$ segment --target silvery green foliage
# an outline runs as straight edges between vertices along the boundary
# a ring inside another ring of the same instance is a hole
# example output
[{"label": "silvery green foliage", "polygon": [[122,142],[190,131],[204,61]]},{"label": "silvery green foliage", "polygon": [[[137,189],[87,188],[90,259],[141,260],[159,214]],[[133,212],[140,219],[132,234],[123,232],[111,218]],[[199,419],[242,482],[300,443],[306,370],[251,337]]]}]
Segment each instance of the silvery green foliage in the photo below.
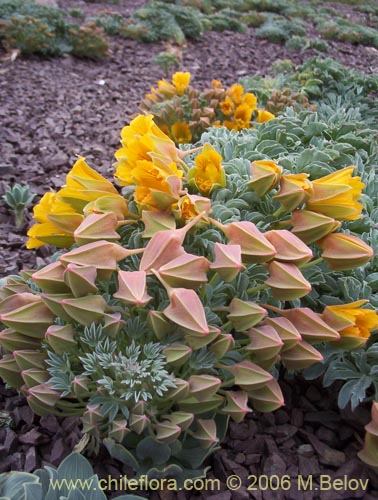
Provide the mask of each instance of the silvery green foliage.
[{"label": "silvery green foliage", "polygon": [[[0,496],[2,500],[106,500],[106,496],[100,486],[98,476],[93,473],[92,467],[86,458],[77,453],[72,453],[62,461],[58,468],[50,466],[38,470],[33,474],[22,472],[13,472],[0,474]],[[132,495],[122,495],[115,498],[119,500],[142,500],[143,497]]]}]

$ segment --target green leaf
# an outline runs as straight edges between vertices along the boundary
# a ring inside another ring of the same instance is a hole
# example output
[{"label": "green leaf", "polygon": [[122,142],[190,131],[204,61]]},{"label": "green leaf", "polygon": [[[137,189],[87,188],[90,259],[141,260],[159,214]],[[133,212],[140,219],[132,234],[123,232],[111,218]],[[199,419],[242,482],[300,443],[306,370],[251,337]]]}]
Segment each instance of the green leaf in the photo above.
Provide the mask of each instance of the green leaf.
[{"label": "green leaf", "polygon": [[138,458],[142,461],[151,460],[154,465],[158,465],[165,464],[169,459],[171,455],[171,449],[168,444],[160,443],[154,439],[150,435],[138,443],[136,450],[136,454]]},{"label": "green leaf", "polygon": [[139,464],[132,454],[123,446],[117,443],[113,440],[109,438],[105,438],[103,442],[109,453],[112,457],[120,461],[124,464],[131,467],[136,472],[139,468]]}]

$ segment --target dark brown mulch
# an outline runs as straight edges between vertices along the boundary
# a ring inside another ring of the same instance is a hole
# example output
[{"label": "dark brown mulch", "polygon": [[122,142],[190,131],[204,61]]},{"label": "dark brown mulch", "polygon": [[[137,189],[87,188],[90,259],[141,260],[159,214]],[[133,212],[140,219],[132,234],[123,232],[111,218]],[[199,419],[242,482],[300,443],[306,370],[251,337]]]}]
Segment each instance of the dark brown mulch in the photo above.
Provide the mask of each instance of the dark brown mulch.
[{"label": "dark brown mulch", "polygon": [[[349,410],[339,411],[334,400],[334,391],[324,390],[320,384],[306,382],[298,378],[287,382],[282,382],[281,387],[285,396],[286,406],[272,413],[253,414],[240,424],[231,423],[227,439],[220,450],[204,464],[210,467],[207,477],[220,480],[220,490],[172,493],[166,492],[139,492],[143,496],[155,500],[173,500],[196,499],[231,500],[312,499],[333,500],[363,498],[370,500],[378,497],[378,473],[361,462],[356,455],[361,446],[363,435],[363,427],[370,419],[369,410],[360,406],[354,413]],[[14,423],[13,428],[0,428],[0,473],[11,470],[21,470],[30,471],[48,464],[58,465],[80,439],[80,421],[76,418],[58,419],[53,416],[39,418],[33,414],[22,397],[0,386],[0,411],[8,411]],[[131,472],[119,462],[111,458],[103,448],[99,457],[90,458],[96,473],[103,478],[110,476],[117,479]],[[350,479],[368,480],[368,487],[366,492],[360,488],[354,491],[350,489],[318,491],[320,476],[332,476],[332,480],[346,476]],[[288,491],[265,489],[265,482],[261,482],[261,489],[252,490],[254,477],[289,476],[291,487]],[[231,474],[241,477],[241,487],[236,491],[228,490],[225,483]],[[304,491],[303,486],[309,476],[313,479],[312,490]],[[123,493],[118,491],[114,495]]]},{"label": "dark brown mulch", "polygon": [[[81,60],[70,57],[49,59],[31,58],[19,58],[12,62],[8,60],[0,62],[0,146],[2,153],[0,164],[0,196],[10,184],[17,182],[29,183],[33,192],[41,195],[49,189],[58,189],[64,182],[65,176],[78,155],[85,156],[90,164],[111,178],[114,151],[119,147],[119,132],[126,123],[151,85],[164,76],[160,68],[153,63],[153,58],[166,47],[163,43],[145,44],[113,36],[111,40],[111,56],[101,62]],[[289,58],[297,64],[318,53],[312,49],[301,52],[288,50],[284,46],[256,37],[254,28],[250,28],[247,33],[207,32],[198,41],[189,41],[183,48],[180,69],[192,72],[192,83],[202,88],[213,79],[221,79],[224,84],[230,84],[247,75],[266,74],[272,62],[278,59]],[[47,257],[51,251],[45,249],[27,253],[24,248],[26,227],[20,232],[15,231],[11,215],[0,200],[0,276],[16,272],[22,267],[33,267]],[[378,51],[372,48],[330,41],[330,51],[324,55],[333,57],[347,65],[370,73],[378,71]],[[141,0],[122,0],[116,5],[69,0],[59,2],[62,8],[80,7],[91,15],[106,8],[128,14],[145,2]],[[353,7],[342,5],[344,12],[353,12]],[[316,36],[315,30],[310,29],[310,36]]]}]

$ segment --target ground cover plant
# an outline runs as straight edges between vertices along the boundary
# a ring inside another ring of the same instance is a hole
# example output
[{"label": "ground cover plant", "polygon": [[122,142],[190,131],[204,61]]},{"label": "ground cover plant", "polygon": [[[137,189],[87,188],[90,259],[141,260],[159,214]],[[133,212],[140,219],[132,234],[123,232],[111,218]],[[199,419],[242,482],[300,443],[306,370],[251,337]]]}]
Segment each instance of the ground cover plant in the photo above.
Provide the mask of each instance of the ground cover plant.
[{"label": "ground cover plant", "polygon": [[[352,175],[356,168],[366,175],[356,155],[350,158],[343,134],[339,140],[335,119],[332,136],[315,112],[305,109],[240,132],[214,127],[202,135],[200,146],[182,151],[154,124],[152,115],[138,116],[122,132],[122,148],[117,151],[115,178],[124,189],[123,196],[80,158],[66,177],[66,186],[56,193],[48,192],[34,209],[36,223],[29,231],[29,249],[48,244],[74,249],[58,254],[51,264],[36,271],[26,271],[3,280],[0,318],[4,326],[0,339],[5,354],[0,362],[0,375],[9,385],[23,391],[34,413],[82,416],[84,433],[90,437],[87,446],[95,452],[102,440],[111,454],[138,473],[183,479],[204,475],[203,462],[224,439],[229,418],[240,423],[251,410],[271,411],[283,405],[276,364],[279,360],[289,370],[302,370],[322,360],[318,344],[327,343],[339,354],[363,347],[378,326],[374,294],[357,297],[349,293],[354,279],[349,272],[370,263],[377,240],[367,233],[367,216],[360,213],[369,206],[361,177]],[[336,280],[344,284],[340,298],[329,293]]]},{"label": "ground cover plant", "polygon": [[[145,42],[170,41],[182,45],[188,40],[198,40],[207,30],[245,32],[249,28],[256,29],[256,35],[276,43],[285,43],[290,50],[304,50],[311,48],[321,52],[329,50],[325,39],[329,39],[376,47],[378,32],[374,23],[374,5],[368,5],[359,9],[365,20],[354,22],[341,12],[327,6],[326,2],[314,1],[300,6],[293,0],[284,0],[280,2],[241,0],[233,3],[228,0],[189,1],[173,0],[147,2],[129,15],[107,9],[94,16],[86,17],[81,9],[72,9],[66,13],[65,10],[38,5],[32,0],[2,0],[0,4],[0,39],[7,50],[17,48],[24,54],[37,54],[51,56],[71,53],[76,56],[97,59],[107,56],[109,42],[106,36],[121,36]],[[317,36],[312,35],[315,27]],[[78,19],[84,23],[78,25]],[[363,26],[366,21],[369,25]]]}]

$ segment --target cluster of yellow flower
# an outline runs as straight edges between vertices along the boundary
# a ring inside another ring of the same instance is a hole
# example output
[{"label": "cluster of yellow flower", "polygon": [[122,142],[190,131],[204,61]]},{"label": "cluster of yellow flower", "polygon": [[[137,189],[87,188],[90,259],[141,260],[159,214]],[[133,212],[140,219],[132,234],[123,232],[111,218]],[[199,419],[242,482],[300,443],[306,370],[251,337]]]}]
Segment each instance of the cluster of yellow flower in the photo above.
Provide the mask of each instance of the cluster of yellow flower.
[{"label": "cluster of yellow flower", "polygon": [[52,191],[46,193],[34,208],[34,219],[38,222],[28,230],[29,239],[26,248],[33,249],[48,243],[62,248],[71,246],[75,242],[74,233],[81,224],[86,216],[92,213],[104,213],[111,212],[120,220],[124,220],[128,214],[127,203],[124,197],[119,194],[114,185],[88,166],[84,158],[79,158],[66,177],[66,185],[56,193]]},{"label": "cluster of yellow flower", "polygon": [[[276,116],[266,110],[258,109],[257,104],[257,97],[252,93],[245,93],[242,85],[238,84],[234,84],[225,91],[225,97],[220,106],[221,111],[226,119],[220,119],[213,123],[214,126],[224,126],[228,129],[238,131],[244,128],[251,128],[251,122],[254,121],[260,123],[267,122]],[[217,83],[221,89],[221,82],[213,82],[213,85]]]},{"label": "cluster of yellow flower", "polygon": [[263,123],[275,117],[272,113],[257,107],[257,98],[254,94],[246,92],[241,84],[235,84],[225,90],[220,80],[213,80],[211,87],[202,92],[190,86],[191,76],[189,72],[176,72],[172,77],[171,82],[164,80],[159,80],[156,87],[152,87],[140,107],[141,111],[153,114],[158,125],[165,133],[177,143],[187,143],[198,140],[202,132],[210,126],[224,126],[231,130],[241,130],[245,128],[251,128],[253,122]]}]

